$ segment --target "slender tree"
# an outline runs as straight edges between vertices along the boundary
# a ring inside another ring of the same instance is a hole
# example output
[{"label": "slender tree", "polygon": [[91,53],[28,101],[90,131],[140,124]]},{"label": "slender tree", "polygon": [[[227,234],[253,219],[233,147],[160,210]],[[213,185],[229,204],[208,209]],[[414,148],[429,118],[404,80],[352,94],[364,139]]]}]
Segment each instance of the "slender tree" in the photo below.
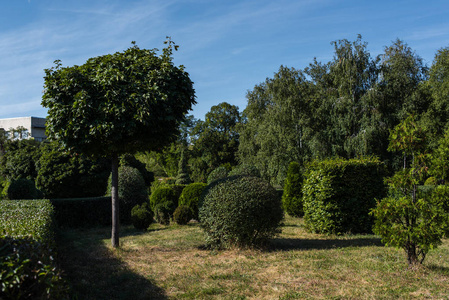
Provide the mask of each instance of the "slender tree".
[{"label": "slender tree", "polygon": [[183,66],[176,67],[172,60],[172,52],[178,48],[169,38],[166,42],[167,46],[158,57],[156,48],[152,50],[140,49],[133,41],[133,46],[123,52],[91,58],[82,66],[62,67],[60,61],[56,61],[56,66],[45,70],[45,87],[42,105],[48,108],[47,136],[58,141],[69,151],[97,156],[106,156],[111,158],[112,170],[112,247],[119,247],[118,170],[118,158],[121,154],[147,150],[158,149],[175,140],[179,131],[179,124],[195,101],[193,84]]}]

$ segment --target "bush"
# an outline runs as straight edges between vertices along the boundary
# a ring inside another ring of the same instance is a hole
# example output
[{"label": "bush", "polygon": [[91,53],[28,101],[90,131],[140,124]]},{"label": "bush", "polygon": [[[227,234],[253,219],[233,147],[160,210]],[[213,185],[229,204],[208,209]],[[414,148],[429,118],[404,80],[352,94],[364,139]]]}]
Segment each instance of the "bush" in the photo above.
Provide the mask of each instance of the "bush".
[{"label": "bush", "polygon": [[201,226],[204,230],[206,234],[206,242],[213,247],[223,247],[225,248],[234,246],[241,247],[261,246],[270,238],[274,235],[283,217],[283,211],[281,205],[281,201],[275,189],[267,182],[261,178],[245,176],[233,176],[215,182],[208,187],[204,192],[200,201],[200,206],[199,215]]},{"label": "bush", "polygon": [[[118,185],[118,191],[120,210],[120,220],[125,223],[130,222],[131,218],[131,210],[135,205],[139,205],[147,201],[148,197],[148,190],[146,186],[143,178],[140,172],[135,168],[127,166],[122,166],[119,168]],[[109,179],[108,194],[110,196],[111,186],[111,176]]]},{"label": "bush", "polygon": [[133,155],[129,154],[125,154],[120,157],[120,166],[127,166],[132,167],[138,170],[142,176],[146,185],[148,188],[155,179],[154,176],[154,173],[149,171],[146,169],[146,165],[134,157]]},{"label": "bush", "polygon": [[150,226],[153,221],[153,213],[149,208],[147,203],[146,202],[141,205],[136,205],[131,211],[131,220],[134,227],[139,230],[145,230]]},{"label": "bush", "polygon": [[304,215],[303,204],[302,186],[303,182],[303,178],[301,168],[299,163],[295,162],[290,162],[289,166],[286,179],[285,179],[283,195],[282,196],[282,201],[284,210],[291,216],[296,217],[301,217]]},{"label": "bush", "polygon": [[177,207],[173,214],[173,220],[179,225],[185,225],[193,218],[193,214],[191,209],[187,206],[182,205]]},{"label": "bush", "polygon": [[159,187],[151,194],[150,199],[150,205],[151,209],[155,212],[156,205],[167,202],[172,202],[174,206],[173,211],[169,212],[172,213],[177,206],[178,204],[178,197],[177,193],[174,188],[173,188],[169,186],[162,186],[160,187]]},{"label": "bush", "polygon": [[155,206],[154,211],[154,216],[156,220],[159,224],[165,225],[169,225],[172,214],[175,209],[174,208],[174,203],[170,201],[166,201],[168,202],[159,203]]},{"label": "bush", "polygon": [[12,180],[8,187],[6,191],[6,197],[11,200],[34,199],[38,199],[42,198],[42,194],[36,187],[33,181],[29,179],[21,178],[16,180]]},{"label": "bush", "polygon": [[246,164],[242,164],[242,165],[237,166],[228,173],[227,176],[233,176],[240,175],[244,176],[261,177],[260,171],[255,167],[256,166]]},{"label": "bush", "polygon": [[2,200],[0,204],[0,280],[1,284],[0,299],[63,299],[68,298],[68,287],[54,261],[55,254],[54,250],[55,244],[52,218],[53,208],[49,200],[34,200],[10,201]]},{"label": "bush", "polygon": [[226,167],[222,166],[220,166],[212,171],[209,175],[207,179],[207,183],[210,184],[214,181],[221,179],[226,178],[228,174],[228,170]]},{"label": "bush", "polygon": [[304,218],[306,227],[312,232],[329,234],[358,233],[371,233],[374,222],[373,217],[369,214],[370,210],[376,206],[376,198],[380,199],[386,195],[386,188],[384,181],[386,170],[383,164],[378,159],[372,158],[350,160],[334,159],[313,162],[307,166],[303,188]]},{"label": "bush", "polygon": [[198,205],[200,197],[202,193],[207,186],[207,184],[203,183],[192,183],[183,189],[179,199],[179,206],[183,205],[189,207],[193,214],[192,218],[198,219]]}]

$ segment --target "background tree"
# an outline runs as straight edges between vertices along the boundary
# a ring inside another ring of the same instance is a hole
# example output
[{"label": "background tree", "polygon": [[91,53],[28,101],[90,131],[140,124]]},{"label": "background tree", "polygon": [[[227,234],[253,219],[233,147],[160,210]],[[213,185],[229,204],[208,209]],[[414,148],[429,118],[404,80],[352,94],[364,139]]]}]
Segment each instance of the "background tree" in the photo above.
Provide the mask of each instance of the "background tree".
[{"label": "background tree", "polygon": [[156,56],[156,50],[141,49],[135,45],[123,52],[91,58],[82,66],[62,67],[58,60],[55,67],[45,70],[45,87],[42,105],[49,108],[47,123],[47,137],[58,140],[69,152],[111,157],[112,163],[112,205],[113,209],[112,242],[113,247],[117,247],[119,243],[118,192],[118,158],[121,154],[147,150],[158,149],[175,140],[179,131],[179,124],[187,112],[195,102],[193,84],[183,66],[177,67],[172,62],[172,51],[178,47],[169,39],[160,56]]}]

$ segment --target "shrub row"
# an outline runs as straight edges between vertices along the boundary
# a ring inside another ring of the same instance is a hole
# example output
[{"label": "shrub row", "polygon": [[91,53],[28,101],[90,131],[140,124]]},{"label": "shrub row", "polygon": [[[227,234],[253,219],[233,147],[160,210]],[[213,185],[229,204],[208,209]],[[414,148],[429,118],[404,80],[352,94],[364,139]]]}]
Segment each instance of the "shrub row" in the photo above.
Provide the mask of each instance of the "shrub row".
[{"label": "shrub row", "polygon": [[53,226],[53,208],[49,200],[27,200],[15,201],[1,200],[0,205],[0,276],[1,288],[0,299],[62,299],[67,298],[68,294],[67,284],[56,267],[54,250],[55,244]]}]

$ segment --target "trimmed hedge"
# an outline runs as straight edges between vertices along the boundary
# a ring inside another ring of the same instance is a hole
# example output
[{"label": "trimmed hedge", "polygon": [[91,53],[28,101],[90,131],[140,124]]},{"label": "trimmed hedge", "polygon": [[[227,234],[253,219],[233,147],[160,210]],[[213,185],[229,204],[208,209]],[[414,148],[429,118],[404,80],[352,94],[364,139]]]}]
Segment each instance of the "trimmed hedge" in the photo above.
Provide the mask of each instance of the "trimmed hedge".
[{"label": "trimmed hedge", "polygon": [[184,188],[179,199],[179,206],[188,206],[191,210],[193,214],[193,218],[198,220],[198,205],[200,197],[202,193],[207,186],[207,184],[203,183],[193,183]]},{"label": "trimmed hedge", "polygon": [[136,205],[131,211],[131,220],[134,227],[139,230],[146,230],[153,222],[153,213],[149,207],[148,203],[146,202],[141,205]]},{"label": "trimmed hedge", "polygon": [[296,162],[291,162],[289,165],[286,179],[285,180],[284,189],[282,197],[282,201],[284,210],[291,216],[297,217],[301,217],[304,215],[303,202],[302,186],[303,182],[303,176],[300,164]]},{"label": "trimmed hedge", "polygon": [[376,206],[376,198],[381,199],[385,197],[387,190],[383,180],[387,173],[384,164],[376,158],[367,158],[347,160],[338,158],[321,161],[315,161],[309,164],[306,168],[303,187],[304,219],[306,227],[312,232],[329,234],[358,233],[371,233],[374,222],[373,217],[369,215],[370,210]]},{"label": "trimmed hedge", "polygon": [[0,204],[0,280],[1,286],[0,299],[68,299],[68,286],[66,282],[61,276],[60,270],[56,267],[54,250],[55,244],[53,222],[53,207],[48,200],[28,200],[12,201],[2,200]]},{"label": "trimmed hedge", "polygon": [[52,199],[50,200],[55,208],[55,219],[58,227],[86,227],[111,225],[112,215],[111,197],[93,197],[95,198]]},{"label": "trimmed hedge", "polygon": [[228,175],[228,170],[226,167],[222,166],[220,166],[213,170],[208,176],[207,180],[207,184],[210,184],[215,181],[221,179],[226,178]]},{"label": "trimmed hedge", "polygon": [[261,177],[260,171],[255,166],[247,164],[243,164],[235,167],[227,174],[228,177],[242,175],[242,176],[246,176]]},{"label": "trimmed hedge", "polygon": [[12,180],[8,186],[6,191],[6,195],[9,200],[22,200],[29,199],[27,200],[36,199],[42,199],[43,196],[41,192],[37,189],[33,180],[24,178],[19,178],[21,179]]}]

